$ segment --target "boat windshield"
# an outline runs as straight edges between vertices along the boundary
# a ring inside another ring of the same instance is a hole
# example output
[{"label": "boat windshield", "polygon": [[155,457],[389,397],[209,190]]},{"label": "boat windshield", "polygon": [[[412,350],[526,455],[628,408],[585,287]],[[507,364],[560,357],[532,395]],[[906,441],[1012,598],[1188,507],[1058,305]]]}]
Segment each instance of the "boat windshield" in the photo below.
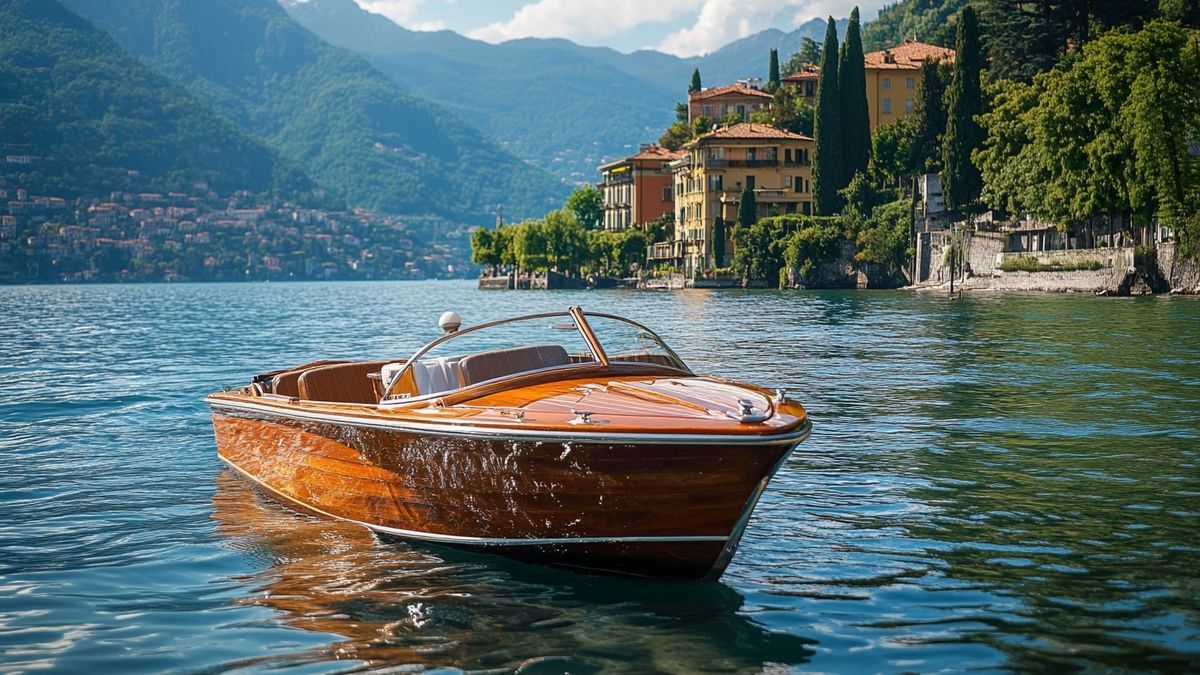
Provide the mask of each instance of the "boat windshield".
[{"label": "boat windshield", "polygon": [[690,372],[681,359],[654,333],[647,328],[629,320],[613,315],[586,313],[584,318],[605,353],[609,363],[649,363],[663,366],[686,372]]},{"label": "boat windshield", "polygon": [[570,312],[540,314],[474,326],[442,337],[426,345],[405,363],[386,366],[381,374],[387,394],[383,402],[396,401],[441,394],[482,383],[537,371],[620,363],[652,364],[689,372],[681,360],[650,330],[626,319],[606,314],[585,314],[574,307]]}]

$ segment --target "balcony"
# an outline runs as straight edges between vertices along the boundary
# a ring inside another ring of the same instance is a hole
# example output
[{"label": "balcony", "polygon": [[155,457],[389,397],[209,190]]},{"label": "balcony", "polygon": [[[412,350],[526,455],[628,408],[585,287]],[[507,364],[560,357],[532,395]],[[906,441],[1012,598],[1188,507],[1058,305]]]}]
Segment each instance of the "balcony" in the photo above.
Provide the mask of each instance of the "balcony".
[{"label": "balcony", "polygon": [[747,168],[776,168],[780,166],[779,159],[706,159],[703,166],[708,169]]},{"label": "balcony", "polygon": [[786,167],[798,167],[807,166],[811,165],[810,159],[805,158],[800,159],[786,160],[782,163]]}]

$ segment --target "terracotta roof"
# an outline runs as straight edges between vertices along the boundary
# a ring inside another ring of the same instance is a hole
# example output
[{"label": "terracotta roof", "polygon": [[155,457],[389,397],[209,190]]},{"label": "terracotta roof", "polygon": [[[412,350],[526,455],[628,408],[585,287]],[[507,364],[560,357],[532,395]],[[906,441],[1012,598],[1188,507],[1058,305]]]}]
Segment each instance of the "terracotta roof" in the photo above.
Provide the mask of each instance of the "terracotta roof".
[{"label": "terracotta roof", "polygon": [[601,165],[597,169],[602,172],[614,167],[637,160],[642,160],[670,162],[678,159],[685,154],[681,151],[673,151],[654,144],[641,147],[638,153],[628,157],[611,161]]},{"label": "terracotta roof", "polygon": [[815,80],[819,78],[820,70],[819,66],[812,64],[804,64],[800,70],[783,78],[783,81],[798,81]]},{"label": "terracotta roof", "polygon": [[885,50],[868,53],[864,55],[865,68],[887,70],[885,69],[912,70],[919,69],[925,59],[955,61],[955,50],[925,43],[917,42],[906,42],[895,47]]},{"label": "terracotta roof", "polygon": [[793,133],[771,126],[758,123],[748,123],[744,122],[733,126],[720,128],[698,138],[687,145],[692,145],[706,141],[723,139],[730,140],[814,140],[810,137]]},{"label": "terracotta roof", "polygon": [[672,161],[680,157],[684,153],[677,151],[672,151],[666,148],[654,144],[644,147],[636,154],[628,158],[630,160],[655,160]]},{"label": "terracotta roof", "polygon": [[772,95],[761,90],[752,88],[744,85],[735,83],[734,84],[707,89],[699,92],[689,93],[689,100],[702,100],[726,94],[733,94],[771,99]]}]

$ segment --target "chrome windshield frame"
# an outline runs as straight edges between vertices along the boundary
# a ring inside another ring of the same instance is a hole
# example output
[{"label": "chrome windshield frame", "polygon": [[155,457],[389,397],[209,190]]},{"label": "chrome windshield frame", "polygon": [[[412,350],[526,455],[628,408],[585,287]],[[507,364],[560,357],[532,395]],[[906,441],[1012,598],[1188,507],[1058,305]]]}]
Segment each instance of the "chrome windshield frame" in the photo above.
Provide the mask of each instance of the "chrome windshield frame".
[{"label": "chrome windshield frame", "polygon": [[500,325],[521,321],[560,317],[568,317],[572,319],[576,328],[595,360],[593,364],[572,364],[568,366],[556,366],[555,368],[568,368],[586,365],[609,367],[609,360],[599,340],[588,323],[586,317],[590,316],[617,320],[631,325],[651,335],[671,357],[683,367],[682,372],[693,374],[683,360],[653,331],[638,322],[612,314],[584,312],[579,306],[572,306],[566,311],[538,313],[486,322],[443,335],[421,347],[410,357],[388,383],[384,383],[386,388],[379,401],[380,405],[407,403],[420,400],[440,398],[453,391],[460,391],[466,387],[461,387],[450,391],[425,394],[404,398],[392,398],[392,392],[396,385],[404,379],[404,374],[412,369],[413,364],[432,349],[457,337]]}]

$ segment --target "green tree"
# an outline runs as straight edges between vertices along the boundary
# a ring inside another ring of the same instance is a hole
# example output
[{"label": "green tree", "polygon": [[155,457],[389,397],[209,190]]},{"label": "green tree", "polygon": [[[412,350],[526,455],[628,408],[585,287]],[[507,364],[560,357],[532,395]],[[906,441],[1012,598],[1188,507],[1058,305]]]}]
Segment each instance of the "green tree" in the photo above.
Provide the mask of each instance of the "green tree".
[{"label": "green tree", "polygon": [[781,82],[778,53],[777,48],[771,48],[769,54],[768,80],[762,89],[768,93],[774,93],[780,89]]},{"label": "green tree", "polygon": [[565,205],[574,215],[579,224],[586,229],[595,229],[601,226],[603,218],[603,193],[599,188],[593,185],[587,185],[576,188],[568,198]]},{"label": "green tree", "polygon": [[947,116],[945,100],[946,79],[949,75],[947,67],[932,60],[927,60],[921,65],[920,87],[911,119],[914,133],[912,152],[916,166],[914,172],[938,172],[941,168],[941,137],[947,127]]},{"label": "green tree", "polygon": [[843,180],[847,181],[858,172],[866,172],[870,158],[871,138],[866,92],[866,82],[863,49],[860,34],[859,11],[856,6],[852,11],[846,30],[845,41],[842,46],[838,69],[840,108],[842,123],[841,133],[843,153]]},{"label": "green tree", "polygon": [[976,116],[982,113],[981,72],[983,66],[975,11],[970,5],[961,12],[956,42],[956,64],[947,97],[947,125],[943,143],[943,190],[947,204],[952,208],[962,208],[979,197],[982,186],[980,172],[972,160],[971,153],[983,145],[984,135]]},{"label": "green tree", "polygon": [[548,269],[547,242],[545,228],[541,221],[529,220],[517,225],[513,236],[513,250],[516,261],[520,268],[527,271],[544,271]]},{"label": "green tree", "polygon": [[794,285],[802,287],[811,285],[812,278],[820,265],[833,259],[837,256],[840,244],[844,239],[835,219],[792,215],[779,218],[782,228],[790,233],[776,245],[778,262],[780,269],[776,275],[779,279],[780,285]]},{"label": "green tree", "polygon": [[500,253],[496,248],[496,238],[491,230],[481,227],[473,230],[470,241],[473,263],[489,266],[494,270],[500,263]]},{"label": "green tree", "polygon": [[1200,48],[1178,24],[1154,20],[1138,33],[1110,33],[1085,46],[1081,56],[1057,69],[1037,76],[1031,84],[997,82],[992,88],[993,110],[981,117],[987,131],[986,144],[976,154],[986,182],[985,197],[990,205],[1012,211],[1028,211],[1065,228],[1097,215],[1120,212],[1132,213],[1137,221],[1146,222],[1156,216],[1164,223],[1180,227],[1185,239],[1190,240],[1190,215],[1200,210],[1200,159],[1188,153],[1187,140],[1200,137],[1200,86],[1193,74],[1200,71]]},{"label": "green tree", "polygon": [[898,184],[903,178],[910,176],[923,170],[923,162],[919,161],[915,150],[916,142],[915,125],[910,117],[893,123],[879,126],[874,131],[871,138],[872,148],[869,172],[880,184]]},{"label": "green tree", "polygon": [[748,227],[757,221],[757,206],[755,196],[753,191],[748,185],[742,192],[740,197],[738,211],[738,225],[744,227]]},{"label": "green tree", "polygon": [[821,56],[821,45],[810,38],[804,37],[801,41],[801,46],[800,50],[792,54],[782,70],[789,75],[800,71],[804,65],[817,64]]},{"label": "green tree", "polygon": [[781,87],[774,95],[770,109],[755,112],[751,114],[751,121],[769,125],[793,133],[809,136],[813,136],[813,125],[814,109],[795,87]]},{"label": "green tree", "polygon": [[712,246],[714,262],[714,267],[721,267],[724,265],[725,253],[726,225],[722,217],[719,215],[714,218]]},{"label": "green tree", "polygon": [[844,165],[842,138],[838,67],[838,41],[835,23],[831,15],[828,20],[821,61],[821,71],[818,81],[817,98],[814,129],[814,154],[813,175],[815,210],[824,216],[836,213],[840,208],[838,191],[843,187]]},{"label": "green tree", "polygon": [[681,122],[675,122],[666,129],[660,137],[658,141],[660,146],[670,150],[675,151],[682,147],[686,143],[692,139],[692,128],[685,123]]},{"label": "green tree", "polygon": [[695,68],[692,73],[688,91],[690,93],[696,93],[702,91],[701,77],[698,68]]}]

